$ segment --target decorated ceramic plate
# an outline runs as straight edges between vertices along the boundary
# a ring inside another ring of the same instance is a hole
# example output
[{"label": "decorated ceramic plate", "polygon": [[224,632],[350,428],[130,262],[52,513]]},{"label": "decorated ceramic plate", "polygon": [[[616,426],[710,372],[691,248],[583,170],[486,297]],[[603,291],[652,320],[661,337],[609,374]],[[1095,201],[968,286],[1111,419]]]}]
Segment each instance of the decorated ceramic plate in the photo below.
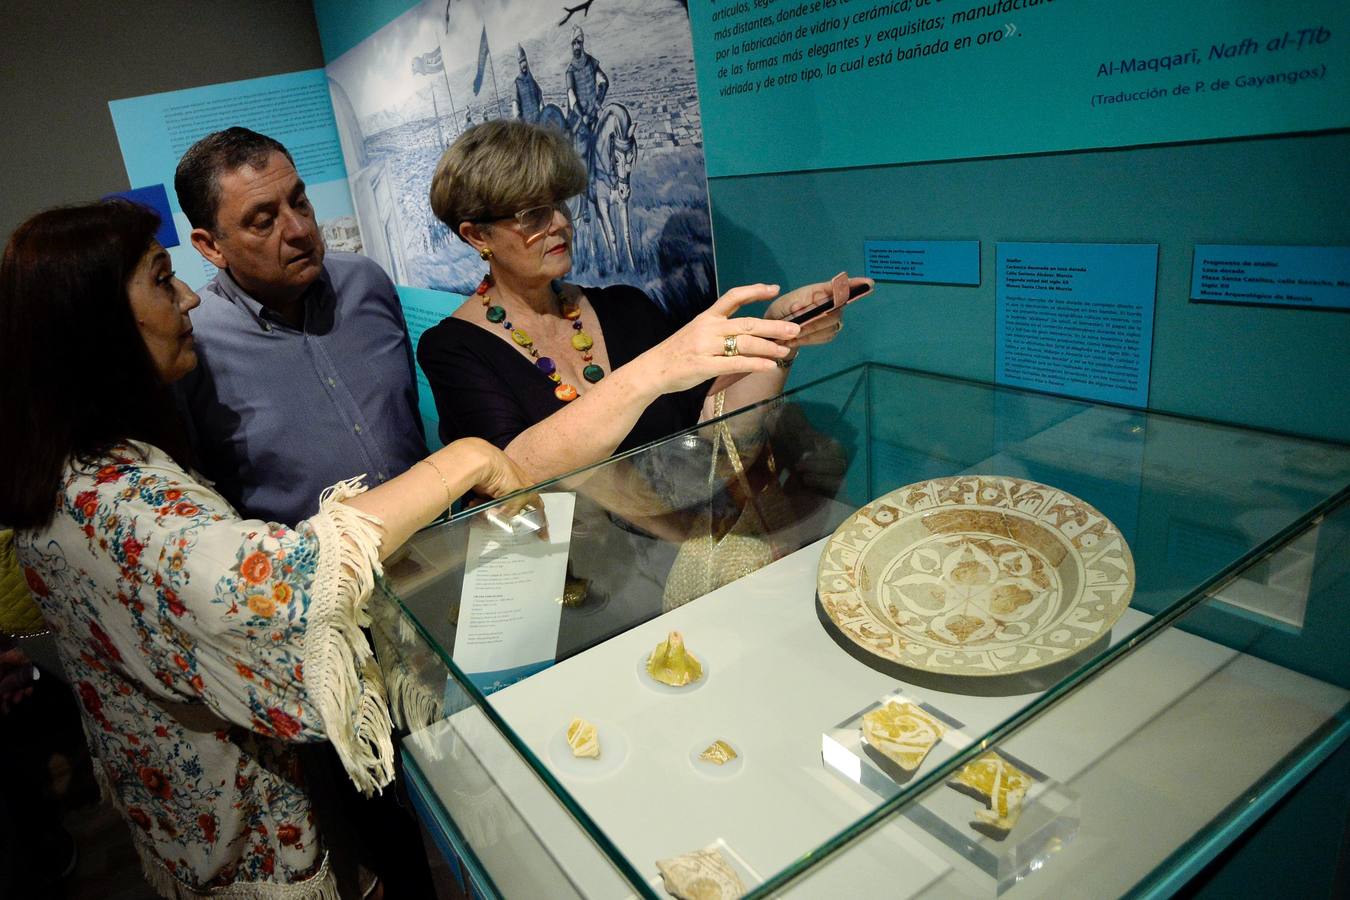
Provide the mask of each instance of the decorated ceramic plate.
[{"label": "decorated ceramic plate", "polygon": [[1106,635],[1128,605],[1134,586],[1134,565],[1128,545],[1116,527],[1090,504],[1053,487],[1018,478],[967,475],[920,482],[889,493],[863,507],[835,531],[822,554],[818,571],[818,595],[829,624],[867,653],[889,663],[945,675],[996,676],[1024,672],[1064,660]]}]

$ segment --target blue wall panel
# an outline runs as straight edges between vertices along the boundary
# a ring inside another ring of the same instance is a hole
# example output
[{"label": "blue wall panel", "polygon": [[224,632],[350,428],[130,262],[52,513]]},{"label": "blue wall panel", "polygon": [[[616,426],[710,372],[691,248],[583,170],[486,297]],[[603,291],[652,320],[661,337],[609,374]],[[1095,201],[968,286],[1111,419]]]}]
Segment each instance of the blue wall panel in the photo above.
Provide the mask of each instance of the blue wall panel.
[{"label": "blue wall panel", "polygon": [[828,277],[843,267],[862,272],[865,238],[982,240],[983,282],[978,288],[879,283],[876,294],[850,308],[843,333],[832,346],[806,351],[793,369],[794,384],[866,359],[993,382],[995,352],[994,252],[997,241],[1156,242],[1160,247],[1150,406],[1157,409],[1350,442],[1350,314],[1330,312],[1189,303],[1192,248],[1195,243],[1350,245],[1345,199],[1350,193],[1350,132],[1118,150],[711,179],[719,283],[722,288],[749,281],[781,282],[785,287]]}]

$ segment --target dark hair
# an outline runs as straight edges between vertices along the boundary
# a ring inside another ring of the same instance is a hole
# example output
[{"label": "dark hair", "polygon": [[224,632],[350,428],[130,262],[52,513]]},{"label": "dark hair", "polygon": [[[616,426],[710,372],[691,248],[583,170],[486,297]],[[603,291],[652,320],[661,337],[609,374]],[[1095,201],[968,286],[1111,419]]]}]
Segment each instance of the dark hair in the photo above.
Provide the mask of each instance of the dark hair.
[{"label": "dark hair", "polygon": [[295,165],[284,145],[274,139],[237,125],[207,135],[192,145],[180,160],[175,173],[174,186],[181,209],[193,227],[216,231],[216,216],[220,197],[219,176],[246,166],[260,168],[272,153],[279,152]]},{"label": "dark hair", "polygon": [[51,521],[67,461],[92,462],[128,438],[147,442],[172,455],[181,465],[188,462],[187,442],[168,385],[164,384],[138,329],[129,303],[127,284],[154,238],[160,222],[155,212],[120,199],[41,212],[21,224],[11,236],[0,262],[0,521],[16,528],[40,527]]}]

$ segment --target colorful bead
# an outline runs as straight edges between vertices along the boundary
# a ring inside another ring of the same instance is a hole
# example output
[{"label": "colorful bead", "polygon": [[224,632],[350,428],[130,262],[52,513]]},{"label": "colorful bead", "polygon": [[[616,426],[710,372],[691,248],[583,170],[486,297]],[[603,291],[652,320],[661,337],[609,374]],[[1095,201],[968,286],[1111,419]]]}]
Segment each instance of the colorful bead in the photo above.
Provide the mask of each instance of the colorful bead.
[{"label": "colorful bead", "polygon": [[[488,291],[494,280],[489,272],[483,279],[474,292],[481,296],[487,320],[491,323],[498,324],[511,333],[512,341],[526,351],[543,374],[557,385],[555,395],[561,402],[570,402],[580,395],[573,385],[562,383],[555,361],[548,357],[541,356],[532,339],[521,329],[516,329],[507,316],[505,307],[492,303]],[[588,352],[594,345],[592,338],[583,331],[580,303],[563,297],[562,282],[555,280],[552,285],[561,313],[565,319],[571,322],[574,333],[571,339],[572,347],[582,354],[583,361],[588,363],[581,373],[588,383],[595,384],[606,376],[602,367],[592,363],[593,355]]]}]

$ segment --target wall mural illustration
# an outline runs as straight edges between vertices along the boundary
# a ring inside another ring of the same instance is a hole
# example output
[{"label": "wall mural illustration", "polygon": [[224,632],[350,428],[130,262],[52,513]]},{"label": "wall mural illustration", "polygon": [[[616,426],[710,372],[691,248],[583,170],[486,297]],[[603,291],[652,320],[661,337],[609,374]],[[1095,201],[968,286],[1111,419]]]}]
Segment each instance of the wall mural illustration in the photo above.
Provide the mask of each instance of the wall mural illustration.
[{"label": "wall mural illustration", "polygon": [[715,290],[702,141],[687,10],[681,0],[594,0],[569,7],[555,0],[431,0],[413,8],[328,65],[329,85],[366,252],[384,265],[398,284],[470,294],[486,269],[475,253],[432,215],[427,194],[440,153],[470,125],[491,119],[515,117],[565,130],[586,162],[591,179],[586,193],[570,202],[576,229],[571,280],[596,286],[623,282],[641,287],[675,318],[685,320],[712,302]]}]

